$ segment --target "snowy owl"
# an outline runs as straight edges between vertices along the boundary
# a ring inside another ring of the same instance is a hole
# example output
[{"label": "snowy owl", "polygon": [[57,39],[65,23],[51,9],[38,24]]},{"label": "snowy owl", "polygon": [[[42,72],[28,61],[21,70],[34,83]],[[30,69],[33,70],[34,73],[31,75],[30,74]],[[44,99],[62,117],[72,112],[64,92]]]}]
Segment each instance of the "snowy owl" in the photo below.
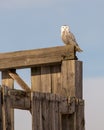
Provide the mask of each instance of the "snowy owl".
[{"label": "snowy owl", "polygon": [[77,43],[75,38],[73,34],[71,32],[69,26],[65,25],[64,25],[62,26],[61,27],[61,34],[62,42],[63,40],[64,44],[69,45],[73,44],[75,46],[75,50],[79,52],[83,52],[82,51]]}]

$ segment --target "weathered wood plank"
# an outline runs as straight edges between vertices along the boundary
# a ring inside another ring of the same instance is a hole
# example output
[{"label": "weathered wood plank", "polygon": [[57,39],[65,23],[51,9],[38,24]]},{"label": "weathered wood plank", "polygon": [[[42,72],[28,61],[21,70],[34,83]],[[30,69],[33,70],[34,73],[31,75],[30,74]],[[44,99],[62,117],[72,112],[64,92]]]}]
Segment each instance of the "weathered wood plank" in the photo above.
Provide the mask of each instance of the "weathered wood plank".
[{"label": "weathered wood plank", "polygon": [[85,130],[85,125],[84,112],[84,101],[82,100],[80,100],[78,104],[76,106],[76,129],[79,130]]},{"label": "weathered wood plank", "polygon": [[55,121],[56,123],[55,116],[56,116],[55,113],[56,115],[55,110],[55,96],[56,95],[52,94],[50,96],[50,110],[51,120],[50,124],[51,128],[51,130],[56,130],[56,126]]},{"label": "weathered wood plank", "polygon": [[55,126],[56,130],[62,130],[61,125],[61,117],[60,114],[61,116],[60,111],[59,105],[60,107],[59,103],[60,105],[60,97],[61,96],[57,95],[55,97],[56,102],[55,100],[55,122],[56,128]]},{"label": "weathered wood plank", "polygon": [[83,66],[82,61],[76,61],[75,68],[75,83],[76,93],[76,97],[82,99],[83,97],[83,82],[82,84],[83,80],[83,71],[82,73],[83,69],[82,71]]},{"label": "weathered wood plank", "polygon": [[[73,60],[69,60],[65,61],[62,61],[62,95],[68,97],[73,97],[82,99],[82,62]],[[73,111],[74,110],[76,110],[75,105],[72,105],[72,108],[70,105],[71,110],[72,109],[70,112],[72,111],[73,112],[72,114],[66,114],[62,116],[62,128],[63,126],[62,130],[66,129],[67,130],[76,130],[76,124],[78,123],[78,119],[77,121],[76,117],[80,112],[79,110],[77,114],[76,111]]]},{"label": "weathered wood plank", "polygon": [[0,87],[0,130],[3,130],[3,125],[2,112],[2,97],[1,86]]},{"label": "weathered wood plank", "polygon": [[28,85],[24,82],[22,78],[20,78],[18,74],[15,72],[11,72],[13,71],[8,70],[8,73],[10,76],[11,77],[20,85],[20,88],[21,86],[23,90],[28,91],[30,92],[31,90]]},{"label": "weathered wood plank", "polygon": [[62,88],[61,87],[61,65],[60,64],[58,65],[51,66],[51,76],[52,74],[51,78],[52,82],[51,80],[52,84],[51,82],[52,88],[52,93],[60,95],[61,93]]},{"label": "weathered wood plank", "polygon": [[31,87],[32,91],[39,92],[41,92],[41,67],[32,67],[31,70]]},{"label": "weathered wood plank", "polygon": [[11,104],[11,108],[20,109],[26,110],[30,110],[31,103],[30,102],[30,93],[28,92],[23,91],[14,89],[9,89],[8,92],[10,96]]},{"label": "weathered wood plank", "polygon": [[[2,86],[5,86],[3,87],[8,86],[8,88],[12,88],[10,89],[14,88],[14,80],[9,76],[8,71],[4,70],[6,71],[2,71]],[[11,130],[14,130],[14,110],[9,108],[8,107],[8,111],[11,115],[10,118],[11,126]],[[6,128],[5,127],[5,122],[6,124],[5,119],[6,115],[5,108],[5,101],[3,100],[4,107],[3,108],[4,113],[3,116],[3,128]],[[14,71],[15,71],[15,70],[14,69]],[[5,130],[6,129],[4,129],[4,130]]]},{"label": "weathered wood plank", "polygon": [[[6,71],[2,71],[1,75],[2,73],[2,86],[8,86],[10,88],[14,88],[14,81],[10,76],[8,73],[8,70],[4,70]],[[15,70],[12,71],[15,72]]]},{"label": "weathered wood plank", "polygon": [[77,130],[76,127],[76,114],[74,113],[72,114],[62,114],[62,130]]},{"label": "weathered wood plank", "polygon": [[[67,124],[67,130],[70,130],[69,128],[72,127],[72,129],[71,130],[76,130],[76,124],[75,126],[76,121],[75,106],[75,102],[71,100],[69,105],[68,102],[69,99],[68,98],[57,95],[50,93],[42,93],[32,92],[32,118],[33,126],[33,130],[55,130],[60,129],[64,130],[64,127],[65,129]],[[70,115],[70,117],[68,116],[64,116],[65,118],[62,117],[63,118],[61,123],[61,114],[62,112],[62,115]],[[70,110],[73,109],[74,106],[74,110]],[[63,127],[62,125],[63,123]]]},{"label": "weathered wood plank", "polygon": [[60,64],[58,65],[47,66],[37,67],[32,67],[31,70],[31,77],[32,91],[43,92],[49,92],[53,93],[60,94],[59,92],[61,91],[61,73],[60,75],[61,71],[61,66]]},{"label": "weathered wood plank", "polygon": [[50,104],[49,100],[50,96],[49,93],[43,94],[44,96],[44,97],[41,102],[42,104],[42,120],[43,126],[43,130],[49,130],[49,120],[48,122],[49,118],[49,113],[50,115],[49,110],[49,102]]},{"label": "weathered wood plank", "polygon": [[75,111],[75,104],[76,106],[74,98],[69,98],[69,99],[65,97],[61,97],[61,99],[59,109],[60,113],[67,114],[73,114]]},{"label": "weathered wood plank", "polygon": [[32,118],[32,130],[37,130],[37,121],[36,117],[37,109],[36,104],[35,95],[32,91],[31,98],[31,102],[32,100],[31,104],[32,108],[31,106]]},{"label": "weathered wood plank", "polygon": [[[65,46],[60,46],[58,47],[54,47],[41,49],[33,50],[22,51],[7,53],[0,53],[0,70],[6,69],[8,68],[12,68],[16,69],[17,68],[21,68],[35,66],[46,64],[50,64],[57,63],[62,61],[62,57],[66,55],[67,47]],[[67,53],[72,54],[67,58],[72,59],[76,59],[75,54],[74,48],[75,48],[74,46],[70,46]]]},{"label": "weathered wood plank", "polygon": [[42,121],[42,108],[41,101],[41,97],[39,93],[32,93],[32,130],[43,130]]},{"label": "weathered wood plank", "polygon": [[41,93],[42,92],[48,93],[47,92],[51,93],[51,88],[52,90],[51,85],[51,71],[50,66],[42,66],[41,69],[41,91],[42,89]]},{"label": "weathered wood plank", "polygon": [[12,115],[11,111],[12,113],[11,108],[10,96],[8,94],[8,88],[4,86],[3,89],[3,130],[12,130],[13,126],[11,125],[15,125],[11,123],[13,123],[12,117]]},{"label": "weathered wood plank", "polygon": [[69,85],[70,85],[72,84],[68,84],[68,80],[71,80],[69,78],[68,71],[70,71],[70,69],[68,69],[68,65],[66,64],[70,61],[62,61],[61,71],[61,75],[62,77],[61,78],[62,82],[61,80],[62,90],[61,95],[65,96],[67,96],[65,97],[70,96],[70,89]]},{"label": "weathered wood plank", "polygon": [[67,61],[62,61],[62,95],[65,96],[70,96],[78,98],[82,98],[82,63],[81,61],[71,60],[65,60]]}]

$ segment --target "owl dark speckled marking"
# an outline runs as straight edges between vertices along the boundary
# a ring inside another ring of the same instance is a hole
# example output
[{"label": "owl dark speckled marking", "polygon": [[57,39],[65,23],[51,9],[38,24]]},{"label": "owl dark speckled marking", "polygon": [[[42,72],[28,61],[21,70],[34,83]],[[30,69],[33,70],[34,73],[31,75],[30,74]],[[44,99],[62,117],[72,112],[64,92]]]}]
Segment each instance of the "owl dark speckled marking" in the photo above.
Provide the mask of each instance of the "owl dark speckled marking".
[{"label": "owl dark speckled marking", "polygon": [[69,26],[65,25],[64,25],[62,26],[61,27],[61,34],[62,42],[63,40],[64,44],[69,45],[73,44],[75,46],[75,50],[79,52],[82,52],[84,50],[80,49],[80,48],[76,41],[75,37],[74,36],[71,32]]}]

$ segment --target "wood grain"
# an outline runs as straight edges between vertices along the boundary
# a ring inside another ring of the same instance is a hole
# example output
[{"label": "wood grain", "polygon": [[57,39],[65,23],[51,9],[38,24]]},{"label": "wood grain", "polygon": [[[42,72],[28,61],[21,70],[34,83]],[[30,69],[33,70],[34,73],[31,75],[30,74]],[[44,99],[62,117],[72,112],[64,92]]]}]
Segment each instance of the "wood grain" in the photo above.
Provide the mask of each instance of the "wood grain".
[{"label": "wood grain", "polygon": [[84,110],[84,100],[81,100],[76,106],[76,120],[77,118],[76,125],[76,129],[79,130],[85,130],[85,123]]},{"label": "wood grain", "polygon": [[[5,70],[5,71],[2,71],[2,86],[4,86],[4,87],[6,86],[7,87],[12,89],[14,88],[14,80],[9,76],[8,71]],[[10,117],[9,118],[11,124],[10,124],[11,125],[11,130],[14,130],[14,110],[10,108],[10,106],[9,107],[7,112],[10,113],[11,115],[9,115]],[[3,110],[4,112],[3,112],[3,128],[5,128],[5,124],[6,123],[5,120],[6,120],[6,111],[5,111],[5,106],[7,110],[7,106],[4,105],[7,105],[6,103],[8,102],[8,105],[11,105],[9,104],[9,101],[8,101],[5,103],[5,100],[3,100]],[[8,130],[10,130],[9,128]],[[15,70],[14,70],[15,73]],[[5,90],[5,88],[4,89]],[[8,99],[8,100],[10,100]],[[5,92],[5,91],[4,91]],[[4,130],[5,130],[5,129]]]},{"label": "wood grain", "polygon": [[14,123],[13,120],[14,122],[13,118],[14,120],[13,116],[13,112],[12,114],[11,107],[10,96],[8,94],[8,88],[4,86],[3,89],[3,130],[12,130],[14,124],[11,123]]},{"label": "wood grain", "polygon": [[32,67],[31,70],[31,90],[37,92],[41,92],[41,67]]},{"label": "wood grain", "polygon": [[61,85],[61,65],[59,64],[60,65],[55,65],[51,67],[51,78],[52,82],[51,80],[52,89],[52,93],[60,95],[61,93],[61,88],[62,90]]},{"label": "wood grain", "polygon": [[1,85],[0,88],[0,130],[3,130],[3,125],[2,112],[2,96]]},{"label": "wood grain", "polygon": [[62,61],[62,66],[61,70],[62,76],[62,95],[65,96],[70,96],[74,97],[73,96],[77,98],[82,98],[82,62],[80,61],[72,60],[68,60],[66,61]]},{"label": "wood grain", "polygon": [[21,90],[11,89],[9,89],[8,92],[10,96],[11,104],[11,108],[18,109],[26,110],[30,110],[31,106],[30,99],[31,101],[30,96],[31,95],[30,92],[26,92]]},{"label": "wood grain", "polygon": [[[1,124],[0,129],[2,130],[2,121],[3,123],[3,130],[14,130],[14,113],[12,109],[30,110],[32,115],[32,130],[84,130],[84,109],[82,89],[82,62],[74,59],[78,59],[76,58],[74,46],[62,46],[58,47],[47,48],[34,50],[23,51],[8,53],[0,54],[0,69],[2,72],[2,87],[3,91],[0,91],[0,104],[2,107],[2,111],[0,107],[0,118]],[[31,90],[29,87],[16,72],[16,69],[23,68],[27,68],[28,66],[31,70]],[[22,87],[24,91],[12,89],[14,88],[14,80],[16,80],[18,84]]]},{"label": "wood grain", "polygon": [[50,66],[42,66],[41,69],[41,89],[43,93],[45,93],[50,92],[51,94],[51,77]]},{"label": "wood grain", "polygon": [[74,46],[70,46],[68,50],[66,48],[68,47],[64,46],[57,46],[59,47],[55,47],[40,49],[33,50],[21,51],[16,52],[4,53],[0,53],[0,70],[6,69],[9,68],[15,68],[13,69],[19,68],[23,68],[28,67],[37,66],[45,64],[52,64],[57,63],[62,61],[64,55],[65,58],[66,52],[67,50],[68,52],[66,53],[72,54],[67,56],[69,57],[67,58],[72,59],[76,59],[74,48]]}]

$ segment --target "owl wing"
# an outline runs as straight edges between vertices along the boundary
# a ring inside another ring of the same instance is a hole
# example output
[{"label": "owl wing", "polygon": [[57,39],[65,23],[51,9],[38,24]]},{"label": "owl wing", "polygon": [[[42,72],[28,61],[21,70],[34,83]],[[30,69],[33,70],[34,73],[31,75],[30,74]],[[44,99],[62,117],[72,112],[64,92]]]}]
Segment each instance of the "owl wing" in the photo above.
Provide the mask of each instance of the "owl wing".
[{"label": "owl wing", "polygon": [[68,35],[67,33],[67,39],[68,37],[69,41],[71,40],[78,46],[77,42],[76,41],[75,36],[73,35],[74,34],[69,31]]},{"label": "owl wing", "polygon": [[76,51],[80,52],[84,51],[82,49],[81,50],[77,42],[76,43],[75,35],[74,37],[73,33],[69,32],[68,35],[68,36],[74,43],[76,47]]},{"label": "owl wing", "polygon": [[70,32],[67,34],[70,39],[75,42],[76,42],[75,35],[74,37],[73,33]]}]

